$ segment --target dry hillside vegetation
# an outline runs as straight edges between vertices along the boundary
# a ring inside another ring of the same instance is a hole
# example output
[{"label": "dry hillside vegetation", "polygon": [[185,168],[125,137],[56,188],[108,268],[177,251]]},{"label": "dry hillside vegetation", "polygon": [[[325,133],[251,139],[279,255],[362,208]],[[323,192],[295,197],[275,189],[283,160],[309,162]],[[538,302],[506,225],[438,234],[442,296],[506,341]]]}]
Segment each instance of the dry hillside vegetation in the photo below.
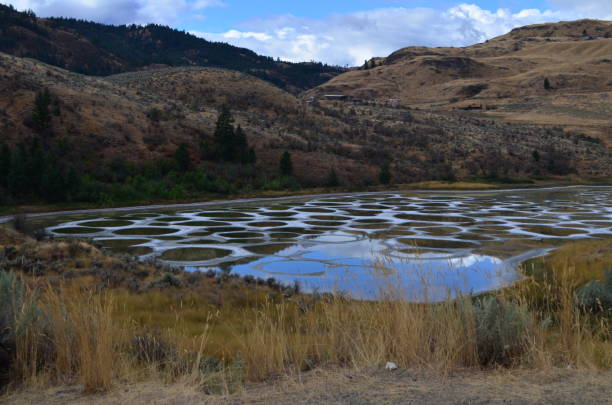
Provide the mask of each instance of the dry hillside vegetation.
[{"label": "dry hillside vegetation", "polygon": [[[442,48],[410,47],[399,50],[388,56],[375,61],[377,67],[352,71],[338,76],[309,92],[308,97],[329,94],[345,94],[365,99],[382,101],[397,97],[404,106],[438,110],[450,110],[468,107],[482,107],[482,115],[507,121],[520,121],[546,125],[562,125],[570,129],[578,129],[590,135],[600,137],[612,145],[612,23],[607,21],[581,20],[577,21],[535,25],[518,28],[507,34],[476,45],[460,48]],[[550,88],[544,89],[545,78],[549,80]]]},{"label": "dry hillside vegetation", "polygon": [[[309,183],[320,184],[326,181],[331,169],[335,169],[342,184],[363,186],[377,183],[381,164],[390,159],[393,181],[397,183],[471,176],[509,177],[518,178],[537,176],[576,174],[581,177],[610,177],[612,173],[612,153],[593,139],[557,128],[518,123],[508,124],[458,111],[414,111],[381,105],[332,103],[306,105],[289,93],[255,77],[228,70],[194,67],[135,72],[101,78],[79,75],[29,59],[0,55],[0,128],[4,139],[13,144],[33,136],[31,117],[36,92],[49,87],[52,95],[52,138],[67,140],[75,154],[88,157],[91,165],[121,157],[130,161],[143,162],[171,156],[181,143],[188,143],[193,161],[200,161],[200,141],[212,138],[220,105],[227,104],[232,108],[237,124],[242,126],[257,153],[259,169],[276,175],[280,156],[286,150],[291,150],[296,176]],[[533,151],[538,151],[541,159],[533,159]]]}]

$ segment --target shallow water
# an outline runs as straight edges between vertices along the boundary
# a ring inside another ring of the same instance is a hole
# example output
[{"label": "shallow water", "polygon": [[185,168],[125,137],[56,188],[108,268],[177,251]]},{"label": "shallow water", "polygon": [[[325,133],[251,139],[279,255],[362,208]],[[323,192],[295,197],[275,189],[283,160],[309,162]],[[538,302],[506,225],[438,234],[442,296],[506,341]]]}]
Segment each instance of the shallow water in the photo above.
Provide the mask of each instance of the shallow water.
[{"label": "shallow water", "polygon": [[608,187],[461,193],[428,192],[350,195],[343,197],[321,197],[303,201],[230,205],[169,211],[119,213],[109,216],[87,216],[46,228],[59,237],[90,237],[110,249],[132,253],[143,258],[154,257],[189,270],[231,268],[233,272],[265,278],[272,277],[287,284],[297,281],[307,290],[340,291],[362,298],[374,298],[383,291],[407,295],[415,300],[442,299],[459,293],[476,293],[496,289],[511,284],[521,277],[516,268],[517,262],[540,254],[566,240],[603,237],[612,235],[612,188]]}]

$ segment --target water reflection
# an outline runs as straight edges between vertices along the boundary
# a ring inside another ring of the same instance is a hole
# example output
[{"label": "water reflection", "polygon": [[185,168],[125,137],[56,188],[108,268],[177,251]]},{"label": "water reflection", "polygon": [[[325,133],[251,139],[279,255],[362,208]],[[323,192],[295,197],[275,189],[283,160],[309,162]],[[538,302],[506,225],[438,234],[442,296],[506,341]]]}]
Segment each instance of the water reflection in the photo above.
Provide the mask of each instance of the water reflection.
[{"label": "water reflection", "polygon": [[100,241],[104,246],[144,257],[157,257],[169,263],[184,266],[189,269],[232,268],[235,273],[264,278],[273,277],[285,283],[300,282],[307,290],[340,291],[364,298],[373,298],[382,289],[393,289],[416,300],[446,298],[448,294],[484,292],[513,283],[519,276],[514,268],[519,260],[570,239],[608,237],[612,234],[612,187],[475,193],[418,193],[368,194],[272,204],[258,204],[167,212],[126,213],[113,216],[79,218],[47,229],[58,236],[85,236]]}]

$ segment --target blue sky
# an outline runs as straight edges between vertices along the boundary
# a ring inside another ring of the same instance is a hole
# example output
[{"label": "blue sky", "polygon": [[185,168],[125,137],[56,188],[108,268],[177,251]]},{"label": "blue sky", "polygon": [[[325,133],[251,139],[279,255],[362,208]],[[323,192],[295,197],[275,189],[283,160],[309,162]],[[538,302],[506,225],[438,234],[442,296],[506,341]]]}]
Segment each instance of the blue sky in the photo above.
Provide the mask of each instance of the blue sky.
[{"label": "blue sky", "polygon": [[503,34],[518,26],[546,22],[583,18],[612,19],[612,0],[483,0],[461,1],[439,0],[301,0],[297,1],[277,0],[0,0],[12,4],[19,9],[32,9],[40,16],[67,16],[114,24],[155,22],[182,29],[204,38],[250,48],[259,53],[293,61],[315,60],[338,65],[357,65],[374,56],[385,56],[400,48],[413,45],[428,46],[466,46]]}]

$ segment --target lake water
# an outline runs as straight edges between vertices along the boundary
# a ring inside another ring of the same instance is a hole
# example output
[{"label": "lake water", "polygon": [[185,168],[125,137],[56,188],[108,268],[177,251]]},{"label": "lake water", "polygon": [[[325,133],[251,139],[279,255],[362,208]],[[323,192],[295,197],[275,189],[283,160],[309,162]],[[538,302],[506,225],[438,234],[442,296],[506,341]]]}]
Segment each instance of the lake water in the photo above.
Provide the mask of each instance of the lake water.
[{"label": "lake water", "polygon": [[350,195],[343,197],[321,197],[310,199],[184,209],[177,211],[134,212],[60,221],[46,230],[57,236],[88,237],[113,250],[131,253],[145,259],[151,257],[192,270],[218,269],[263,278],[272,277],[284,283],[298,281],[305,290],[344,292],[359,298],[375,298],[383,292],[400,293],[415,300],[439,300],[459,293],[478,293],[506,286],[521,278],[516,266],[523,260],[539,255],[571,239],[592,238],[608,238],[612,236],[612,187],[583,187],[577,188],[460,193],[429,192]]}]

